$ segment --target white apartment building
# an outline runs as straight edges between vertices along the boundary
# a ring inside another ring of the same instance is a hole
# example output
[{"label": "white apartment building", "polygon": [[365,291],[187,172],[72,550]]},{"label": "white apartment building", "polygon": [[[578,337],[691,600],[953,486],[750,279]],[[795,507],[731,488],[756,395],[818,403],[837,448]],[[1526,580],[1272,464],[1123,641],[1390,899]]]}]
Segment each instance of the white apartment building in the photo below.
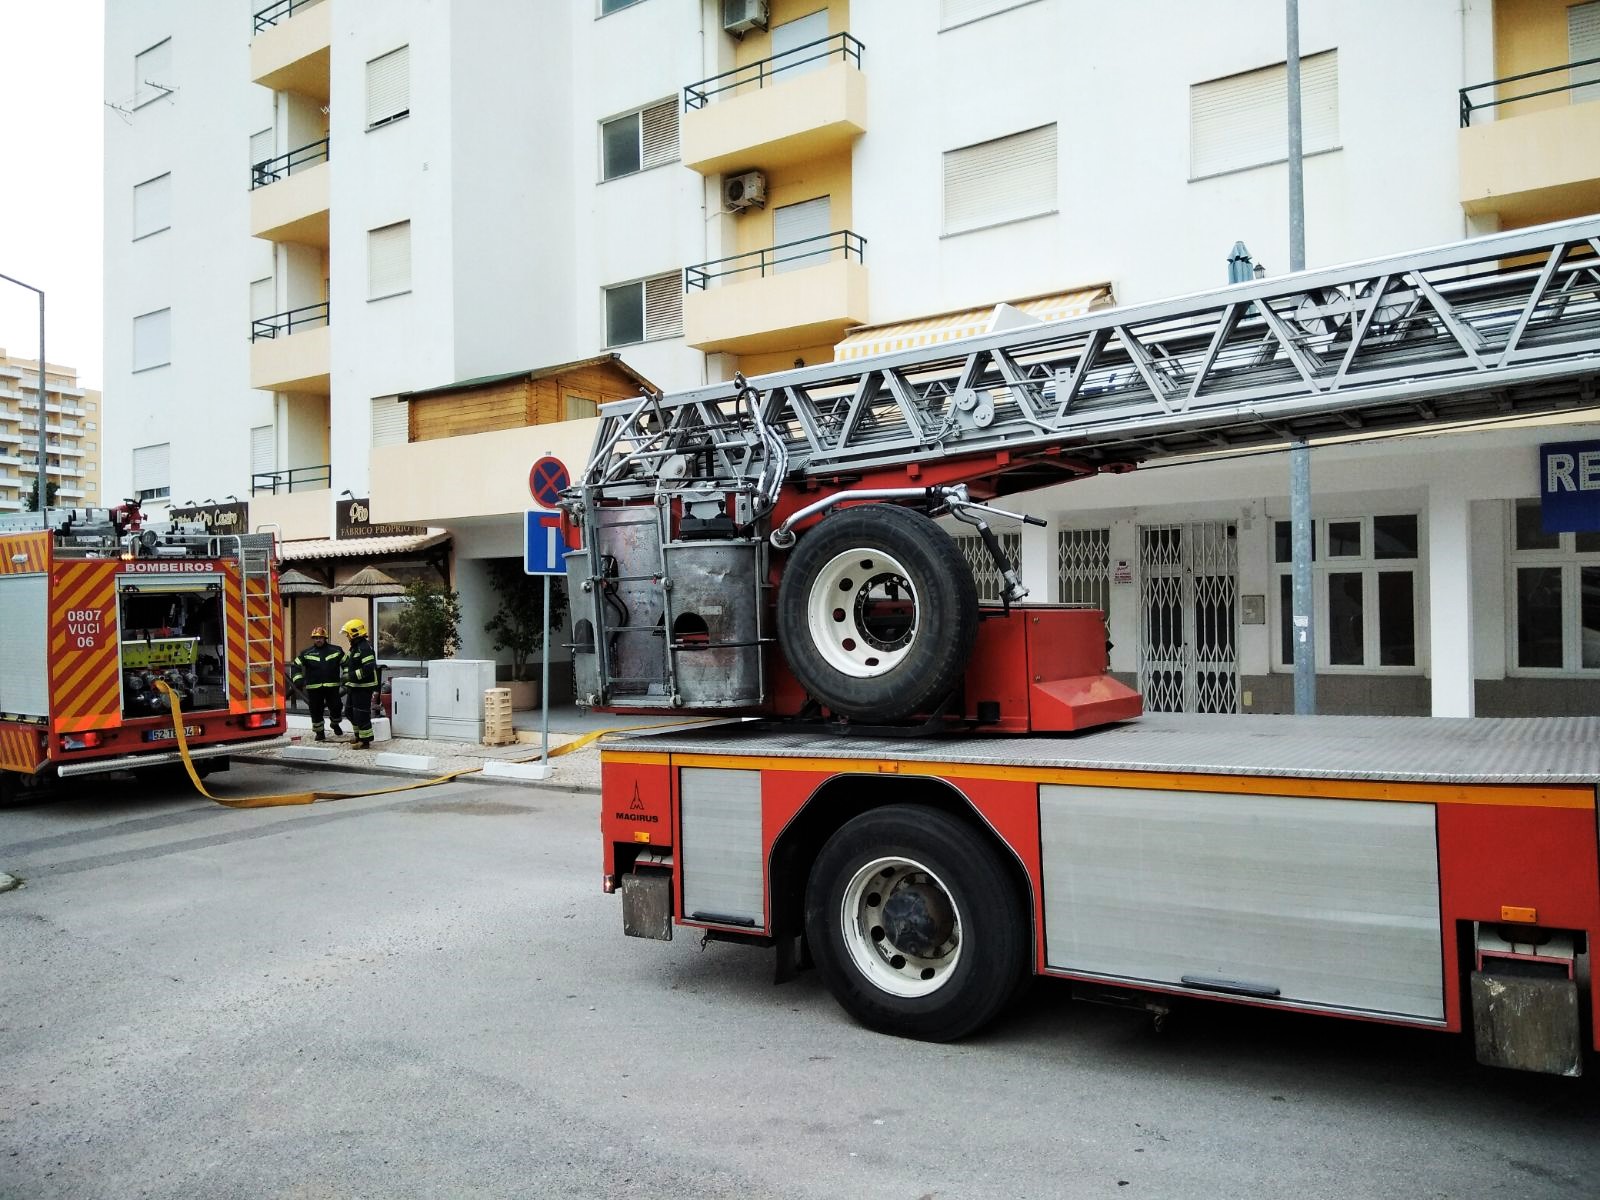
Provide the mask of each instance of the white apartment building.
[{"label": "white apartment building", "polygon": [[[107,388],[118,395],[107,488],[181,504],[248,496],[252,526],[278,530],[288,559],[339,580],[364,561],[399,564],[447,535],[467,654],[486,654],[487,561],[519,554],[528,465],[544,452],[581,464],[593,430],[575,383],[555,425],[466,386],[619,354],[629,370],[667,390],[981,331],[1000,302],[1049,319],[1221,285],[1237,240],[1273,275],[1288,270],[1282,6],[1237,0],[1082,5],[1071,0],[547,0],[255,0],[245,5],[152,0],[107,11]],[[1537,527],[1537,447],[1596,437],[1583,412],[1556,422],[1315,449],[1320,699],[1327,712],[1595,712],[1600,683],[1600,550],[1584,532],[1546,536]],[[1600,4],[1556,0],[1308,0],[1302,7],[1307,265],[1323,266],[1581,214],[1600,203],[1600,163],[1587,153],[1600,118],[1583,60],[1600,56]],[[1100,601],[1110,612],[1114,669],[1140,681],[1152,706],[1276,712],[1290,708],[1279,535],[1288,510],[1285,460],[1270,456],[1136,472],[1031,493],[1024,504],[1051,524],[1016,541],[1035,598]],[[354,545],[334,525],[339,498],[360,498],[395,540]],[[458,423],[421,428],[410,394],[460,396]],[[1532,82],[1476,87],[1538,70]]]},{"label": "white apartment building", "polygon": [[[66,507],[106,503],[100,489],[101,392],[79,387],[75,369],[48,363],[45,371],[46,445],[46,481],[56,504]],[[0,346],[0,513],[27,509],[37,489],[39,414],[38,359],[13,356]]]}]

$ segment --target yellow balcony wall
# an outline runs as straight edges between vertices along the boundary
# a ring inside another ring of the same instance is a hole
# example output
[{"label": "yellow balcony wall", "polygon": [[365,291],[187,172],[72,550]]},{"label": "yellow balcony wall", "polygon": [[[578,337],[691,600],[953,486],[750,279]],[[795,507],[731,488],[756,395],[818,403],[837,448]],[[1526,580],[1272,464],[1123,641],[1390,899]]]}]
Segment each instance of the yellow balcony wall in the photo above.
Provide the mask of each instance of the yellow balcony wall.
[{"label": "yellow balcony wall", "polygon": [[325,161],[300,170],[276,182],[254,189],[250,194],[250,231],[253,236],[276,242],[289,242],[326,248],[329,243],[329,163]]},{"label": "yellow balcony wall", "polygon": [[250,346],[250,384],[252,388],[282,392],[329,393],[331,333],[326,325],[272,338],[257,339]]},{"label": "yellow balcony wall", "polygon": [[255,532],[274,532],[281,541],[328,538],[333,536],[334,497],[330,487],[317,490],[253,494],[249,499],[250,522]]},{"label": "yellow balcony wall", "polygon": [[727,94],[685,114],[681,126],[681,154],[684,164],[706,176],[755,166],[766,169],[839,151],[867,130],[866,87],[862,71],[852,63],[840,62],[750,91]]},{"label": "yellow balcony wall", "polygon": [[290,91],[326,102],[329,98],[329,71],[331,36],[331,0],[295,10],[294,14],[256,34],[251,41],[251,77],[254,82],[275,91]]},{"label": "yellow balcony wall", "polygon": [[848,328],[867,322],[868,273],[858,261],[842,260],[811,267],[687,292],[684,304],[684,328],[687,344],[703,351],[750,353],[836,342]]},{"label": "yellow balcony wall", "polygon": [[1502,110],[1502,118],[1460,131],[1460,195],[1463,209],[1470,215],[1498,215],[1502,227],[1512,228],[1600,211],[1600,101],[1521,113],[1516,105]]},{"label": "yellow balcony wall", "polygon": [[586,418],[541,425],[373,448],[370,461],[370,492],[374,522],[397,524],[435,524],[474,517],[521,513],[534,505],[529,492],[529,472],[535,461],[549,453],[562,461],[575,478],[589,459],[598,420]]}]

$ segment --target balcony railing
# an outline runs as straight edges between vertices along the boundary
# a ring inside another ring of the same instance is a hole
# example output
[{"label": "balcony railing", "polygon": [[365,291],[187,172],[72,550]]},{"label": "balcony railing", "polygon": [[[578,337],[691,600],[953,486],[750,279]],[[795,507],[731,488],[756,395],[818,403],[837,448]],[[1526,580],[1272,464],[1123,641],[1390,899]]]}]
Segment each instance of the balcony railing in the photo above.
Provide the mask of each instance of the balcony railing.
[{"label": "balcony railing", "polygon": [[295,12],[322,2],[322,0],[278,0],[276,2],[253,14],[253,32],[257,34],[292,16]]},{"label": "balcony railing", "polygon": [[251,180],[250,187],[252,191],[283,179],[305,167],[329,160],[329,138],[318,141],[291,151],[283,155],[254,164],[250,168]]},{"label": "balcony railing", "polygon": [[[1597,89],[1587,98],[1600,99],[1600,58],[1590,58],[1506,77],[1459,89],[1460,126],[1467,129],[1471,126],[1473,113],[1480,110],[1492,109],[1530,99],[1588,88]],[[1597,68],[1592,79],[1575,79],[1569,76],[1566,82],[1508,97],[1475,101],[1471,94],[1504,85],[1552,76],[1586,67]]]},{"label": "balcony railing", "polygon": [[685,268],[685,288],[704,290],[712,281],[755,273],[758,278],[842,259],[864,262],[865,239],[851,230],[843,230],[690,266]]},{"label": "balcony railing", "polygon": [[290,310],[252,321],[251,332],[251,342],[291,335],[297,331],[309,328],[327,326],[329,318],[329,303],[324,302]]},{"label": "balcony railing", "polygon": [[753,84],[758,89],[785,72],[837,58],[841,61],[852,62],[860,69],[863,44],[849,33],[839,33],[717,75],[684,87],[684,106],[686,111],[701,108],[721,93]]},{"label": "balcony railing", "polygon": [[331,467],[328,463],[314,466],[295,468],[278,471],[254,473],[252,477],[252,494],[274,494],[331,487]]}]

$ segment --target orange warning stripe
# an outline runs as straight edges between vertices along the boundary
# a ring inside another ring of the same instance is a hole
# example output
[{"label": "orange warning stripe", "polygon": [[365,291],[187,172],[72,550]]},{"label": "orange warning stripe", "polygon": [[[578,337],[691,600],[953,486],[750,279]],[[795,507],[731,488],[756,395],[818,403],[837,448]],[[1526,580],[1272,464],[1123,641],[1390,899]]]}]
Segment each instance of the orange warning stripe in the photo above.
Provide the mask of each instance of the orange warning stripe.
[{"label": "orange warning stripe", "polygon": [[[56,731],[76,732],[117,727],[121,722],[119,656],[115,575],[120,565],[117,560],[89,560],[56,565],[51,610],[51,710]],[[99,611],[99,627],[90,646],[79,646],[69,627],[69,614],[87,609]]]},{"label": "orange warning stripe", "polygon": [[9,724],[0,724],[0,768],[30,774],[34,773],[45,760],[45,756],[39,747],[40,727]]},{"label": "orange warning stripe", "polygon": [[0,536],[0,575],[39,573],[47,570],[51,535],[46,532],[36,532]]}]

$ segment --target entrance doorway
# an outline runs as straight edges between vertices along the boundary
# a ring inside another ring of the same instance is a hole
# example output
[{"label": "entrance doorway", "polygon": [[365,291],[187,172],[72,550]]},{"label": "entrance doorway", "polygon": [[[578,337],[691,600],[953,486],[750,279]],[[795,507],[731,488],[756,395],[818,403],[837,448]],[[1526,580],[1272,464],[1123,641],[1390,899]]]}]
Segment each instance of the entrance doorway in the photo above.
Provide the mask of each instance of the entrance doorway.
[{"label": "entrance doorway", "polygon": [[1238,713],[1237,527],[1225,521],[1187,524],[1140,526],[1139,533],[1142,625],[1139,682],[1147,711]]}]

